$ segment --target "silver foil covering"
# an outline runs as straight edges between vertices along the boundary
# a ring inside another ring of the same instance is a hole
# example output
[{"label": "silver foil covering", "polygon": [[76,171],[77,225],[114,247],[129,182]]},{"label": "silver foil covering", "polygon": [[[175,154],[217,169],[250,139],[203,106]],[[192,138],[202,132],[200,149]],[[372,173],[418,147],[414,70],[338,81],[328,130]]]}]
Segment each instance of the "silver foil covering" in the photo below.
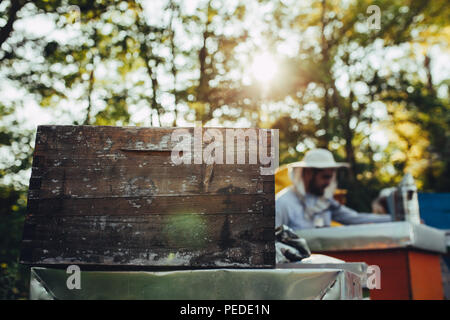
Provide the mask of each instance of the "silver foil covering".
[{"label": "silver foil covering", "polygon": [[64,300],[81,299],[107,299],[120,300],[124,299],[175,300],[207,300],[211,299],[220,300],[276,300],[285,299],[289,300],[308,299],[362,299],[361,277],[352,272],[338,268],[306,269],[291,268],[287,269],[232,269],[190,270],[163,272],[143,272],[81,271],[81,289],[68,289],[66,283],[69,276],[65,270],[48,268],[31,267],[30,299],[60,299]]},{"label": "silver foil covering", "polygon": [[380,249],[401,248],[413,248],[442,253],[446,253],[446,243],[445,232],[422,224],[415,224],[408,222],[391,222],[384,223],[344,226],[324,228],[297,230],[296,234],[306,240],[312,252],[331,251],[362,250]]}]

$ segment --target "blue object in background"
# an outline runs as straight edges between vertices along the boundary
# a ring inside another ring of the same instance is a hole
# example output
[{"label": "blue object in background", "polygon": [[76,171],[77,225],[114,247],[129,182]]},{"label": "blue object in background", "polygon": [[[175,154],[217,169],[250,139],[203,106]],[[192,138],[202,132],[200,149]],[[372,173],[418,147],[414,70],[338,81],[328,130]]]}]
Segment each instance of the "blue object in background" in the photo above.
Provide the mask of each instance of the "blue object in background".
[{"label": "blue object in background", "polygon": [[419,193],[418,195],[420,214],[421,218],[426,225],[440,229],[450,229],[450,193]]},{"label": "blue object in background", "polygon": [[[450,193],[419,193],[418,195],[420,215],[426,225],[440,229],[450,230]],[[449,273],[443,272],[444,289],[446,298],[450,299]],[[450,254],[448,251],[446,255],[442,256],[442,259],[450,270]]]}]

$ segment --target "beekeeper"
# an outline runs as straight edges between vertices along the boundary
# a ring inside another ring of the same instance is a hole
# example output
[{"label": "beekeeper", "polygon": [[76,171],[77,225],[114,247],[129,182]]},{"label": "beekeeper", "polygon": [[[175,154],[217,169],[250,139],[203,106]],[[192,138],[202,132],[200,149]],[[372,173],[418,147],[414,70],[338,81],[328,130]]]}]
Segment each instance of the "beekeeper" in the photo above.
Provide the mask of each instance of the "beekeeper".
[{"label": "beekeeper", "polygon": [[332,220],[344,224],[359,224],[368,223],[387,222],[391,221],[390,215],[386,215],[366,213],[359,213],[337,202],[333,197],[334,192],[337,186],[336,175],[337,168],[342,167],[348,167],[348,164],[335,162],[332,153],[325,149],[314,149],[307,152],[303,160],[299,162],[288,164],[289,176],[293,183],[293,185],[284,189],[277,194],[276,199],[276,226],[286,225],[294,230],[319,227],[326,227],[330,226]]}]

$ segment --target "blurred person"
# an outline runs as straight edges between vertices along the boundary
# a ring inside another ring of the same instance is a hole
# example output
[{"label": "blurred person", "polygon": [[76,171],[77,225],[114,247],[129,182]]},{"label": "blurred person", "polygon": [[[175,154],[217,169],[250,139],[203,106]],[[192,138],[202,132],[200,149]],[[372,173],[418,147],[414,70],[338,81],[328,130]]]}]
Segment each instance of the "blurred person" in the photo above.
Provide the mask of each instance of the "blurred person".
[{"label": "blurred person", "polygon": [[289,175],[293,185],[280,191],[276,196],[276,226],[285,225],[295,230],[310,228],[325,227],[329,227],[332,220],[344,224],[353,224],[376,223],[387,222],[391,221],[391,216],[369,213],[359,213],[341,204],[334,199],[333,196],[337,186],[336,175],[337,168],[342,167],[348,167],[348,163],[336,163],[331,152],[325,149],[314,149],[307,152],[303,160],[299,162],[292,163],[288,165]]}]

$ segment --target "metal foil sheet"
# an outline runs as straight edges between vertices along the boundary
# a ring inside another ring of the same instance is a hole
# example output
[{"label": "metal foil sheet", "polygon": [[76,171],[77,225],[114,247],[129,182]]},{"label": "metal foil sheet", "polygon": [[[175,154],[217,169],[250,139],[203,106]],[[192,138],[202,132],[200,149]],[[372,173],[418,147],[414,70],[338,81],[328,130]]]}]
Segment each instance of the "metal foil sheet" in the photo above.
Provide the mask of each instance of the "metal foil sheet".
[{"label": "metal foil sheet", "polygon": [[442,253],[446,252],[446,245],[445,232],[422,224],[413,224],[409,222],[390,222],[386,223],[356,225],[335,227],[298,230],[297,235],[305,239],[312,252],[331,251],[362,250],[400,248],[405,248],[409,247]]},{"label": "metal foil sheet", "polygon": [[350,262],[348,263],[332,263],[318,264],[310,263],[306,264],[302,263],[293,263],[277,264],[277,268],[282,269],[339,269],[347,271],[352,273],[360,277],[364,283],[367,277],[367,264],[363,262]]},{"label": "metal foil sheet", "polygon": [[89,300],[93,299],[134,300],[157,300],[161,299],[170,300],[285,300],[322,299],[362,299],[362,293],[360,277],[351,272],[340,269],[232,269],[190,270],[163,272],[142,272],[80,271],[81,288],[69,290],[66,283],[69,276],[65,270],[48,268],[31,267],[30,299],[58,299],[67,300],[78,299]]}]

